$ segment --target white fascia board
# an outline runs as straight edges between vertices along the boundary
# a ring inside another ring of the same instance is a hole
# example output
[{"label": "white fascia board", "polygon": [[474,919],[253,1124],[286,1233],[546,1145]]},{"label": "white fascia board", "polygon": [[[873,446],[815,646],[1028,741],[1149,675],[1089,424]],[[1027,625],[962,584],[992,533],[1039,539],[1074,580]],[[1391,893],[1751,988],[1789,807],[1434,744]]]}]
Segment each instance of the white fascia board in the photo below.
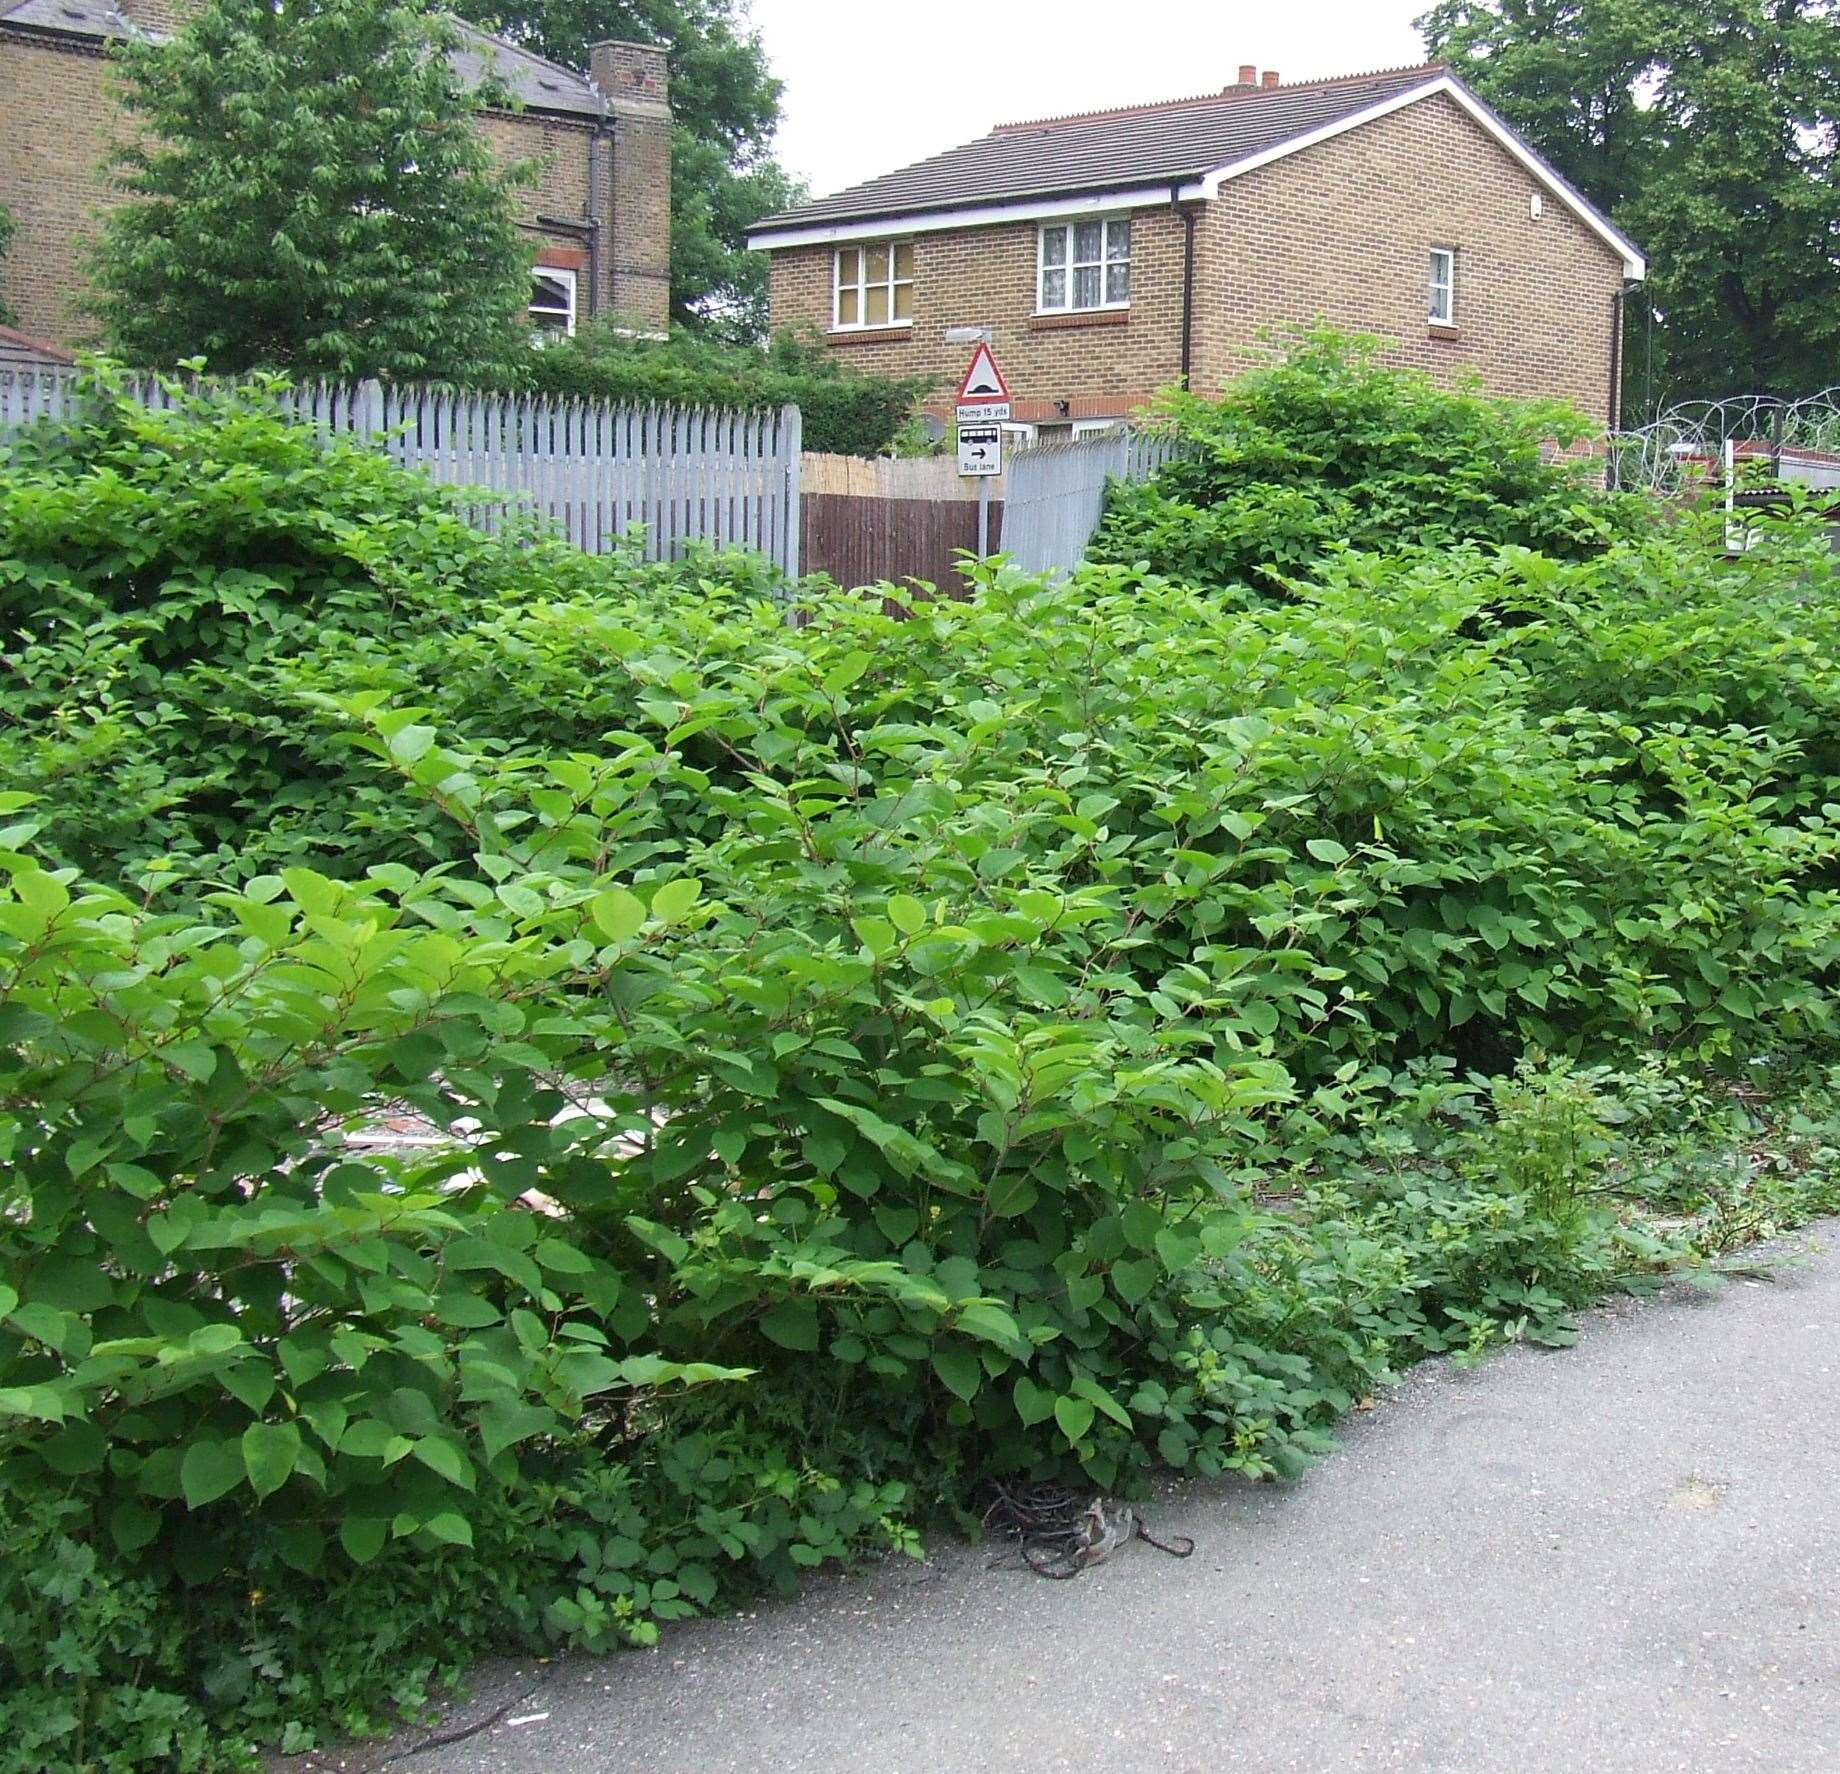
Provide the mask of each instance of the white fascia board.
[{"label": "white fascia board", "polygon": [[1621,257],[1626,278],[1637,283],[1645,278],[1646,261],[1633,242],[1596,210],[1493,112],[1450,75],[1446,73],[1367,108],[1209,172],[1200,182],[1199,194],[1212,199],[1224,183],[1433,96],[1443,93],[1451,98],[1543,185]]},{"label": "white fascia board", "polygon": [[1090,215],[1171,202],[1172,191],[1181,202],[1204,195],[1198,181],[1178,185],[1171,181],[1119,190],[1111,190],[1054,198],[1021,198],[975,206],[905,215],[896,213],[869,218],[754,232],[747,237],[750,250],[766,250],[961,229],[1004,222]]}]

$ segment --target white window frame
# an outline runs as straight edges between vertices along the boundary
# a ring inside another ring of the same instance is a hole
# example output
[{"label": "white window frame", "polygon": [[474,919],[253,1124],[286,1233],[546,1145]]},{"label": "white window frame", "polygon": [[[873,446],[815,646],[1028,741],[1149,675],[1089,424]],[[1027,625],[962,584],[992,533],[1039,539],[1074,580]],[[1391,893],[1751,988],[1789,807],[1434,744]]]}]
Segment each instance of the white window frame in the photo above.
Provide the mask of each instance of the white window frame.
[{"label": "white window frame", "polygon": [[[1455,294],[1457,253],[1453,247],[1433,246],[1429,253],[1428,276],[1428,319],[1430,325],[1456,326]],[[1445,311],[1441,314],[1436,310],[1439,292],[1443,293]],[[1439,276],[1440,260],[1443,276]]]},{"label": "white window frame", "polygon": [[[1128,210],[1102,215],[1085,215],[1039,224],[1037,234],[1037,315],[1085,314],[1130,309],[1129,294],[1122,300],[1105,300],[1107,268],[1114,263],[1125,266],[1128,288],[1132,258],[1130,241],[1122,258],[1114,259],[1110,253],[1113,227],[1121,225],[1129,232],[1133,216]],[[1048,270],[1047,244],[1050,234],[1065,235],[1063,262],[1051,268],[1064,273],[1063,301],[1053,306],[1045,300],[1045,281]],[[1098,222],[1102,228],[1099,260],[1074,260],[1076,233],[1082,223]],[[1074,305],[1076,269],[1099,268],[1101,301],[1096,304]]]},{"label": "white window frame", "polygon": [[532,318],[534,333],[539,341],[552,336],[573,336],[577,326],[579,295],[579,277],[576,269],[538,264],[532,267],[533,291],[537,277],[555,279],[565,285],[568,299],[561,328],[540,324],[534,318],[539,314],[554,317],[560,312],[556,308],[542,307],[533,299],[526,310]]},{"label": "white window frame", "polygon": [[[906,277],[896,276],[898,250],[904,247],[912,250],[912,241],[904,236],[839,244],[833,251],[833,301],[831,330],[841,332],[910,330],[914,323],[912,313],[904,318],[895,318],[896,290],[904,285],[912,292],[916,279],[911,273]],[[841,299],[845,286],[842,276],[842,265],[845,254],[857,254],[858,279],[849,286],[856,291],[858,319],[849,323],[841,319]],[[887,289],[889,319],[872,323],[865,318],[869,290]],[[871,281],[868,276],[869,254],[880,247],[888,253],[888,277]]]}]

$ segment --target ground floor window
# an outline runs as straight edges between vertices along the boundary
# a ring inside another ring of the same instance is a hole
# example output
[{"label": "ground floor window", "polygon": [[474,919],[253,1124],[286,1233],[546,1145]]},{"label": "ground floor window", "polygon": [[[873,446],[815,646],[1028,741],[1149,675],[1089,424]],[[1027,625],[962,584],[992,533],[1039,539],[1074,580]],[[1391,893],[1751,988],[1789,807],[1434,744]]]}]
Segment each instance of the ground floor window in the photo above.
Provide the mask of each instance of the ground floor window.
[{"label": "ground floor window", "polygon": [[577,308],[577,273],[572,269],[538,266],[533,270],[533,284],[529,312],[535,333],[540,340],[555,336],[570,336],[576,331]]}]

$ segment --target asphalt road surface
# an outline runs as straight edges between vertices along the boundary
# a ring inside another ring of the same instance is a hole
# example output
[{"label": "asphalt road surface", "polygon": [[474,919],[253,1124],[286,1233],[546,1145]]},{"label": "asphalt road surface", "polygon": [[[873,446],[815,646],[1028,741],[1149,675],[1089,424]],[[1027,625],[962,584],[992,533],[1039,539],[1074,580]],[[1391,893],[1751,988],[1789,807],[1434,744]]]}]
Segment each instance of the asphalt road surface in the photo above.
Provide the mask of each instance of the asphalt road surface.
[{"label": "asphalt road surface", "polygon": [[1769,1277],[1594,1314],[1571,1352],[1513,1351],[1470,1371],[1426,1366],[1348,1431],[1342,1451],[1292,1486],[1183,1485],[1146,1508],[1157,1531],[1194,1535],[1199,1550],[1181,1564],[1136,1544],[1070,1583],[988,1568],[983,1550],[948,1545],[925,1567],[895,1561],[818,1583],[796,1602],[669,1631],[657,1652],[491,1670],[476,1705],[542,1682],[489,1730],[395,1763],[412,1774],[996,1774],[1411,1770],[1434,1774],[1840,1773],[1840,1225],[1793,1240]]}]

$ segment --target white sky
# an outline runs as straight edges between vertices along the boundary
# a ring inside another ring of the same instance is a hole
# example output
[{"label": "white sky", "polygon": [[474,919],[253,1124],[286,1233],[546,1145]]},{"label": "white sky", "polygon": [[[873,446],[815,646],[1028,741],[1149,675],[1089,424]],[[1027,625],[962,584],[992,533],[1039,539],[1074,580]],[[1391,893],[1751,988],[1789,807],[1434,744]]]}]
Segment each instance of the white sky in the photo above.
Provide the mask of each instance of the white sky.
[{"label": "white sky", "polygon": [[1231,83],[1243,62],[1278,70],[1285,81],[1410,64],[1423,59],[1423,44],[1412,23],[1430,0],[986,0],[880,0],[751,0],[750,12],[773,68],[786,87],[779,159],[820,196],[977,137],[995,123],[1202,93]]}]

